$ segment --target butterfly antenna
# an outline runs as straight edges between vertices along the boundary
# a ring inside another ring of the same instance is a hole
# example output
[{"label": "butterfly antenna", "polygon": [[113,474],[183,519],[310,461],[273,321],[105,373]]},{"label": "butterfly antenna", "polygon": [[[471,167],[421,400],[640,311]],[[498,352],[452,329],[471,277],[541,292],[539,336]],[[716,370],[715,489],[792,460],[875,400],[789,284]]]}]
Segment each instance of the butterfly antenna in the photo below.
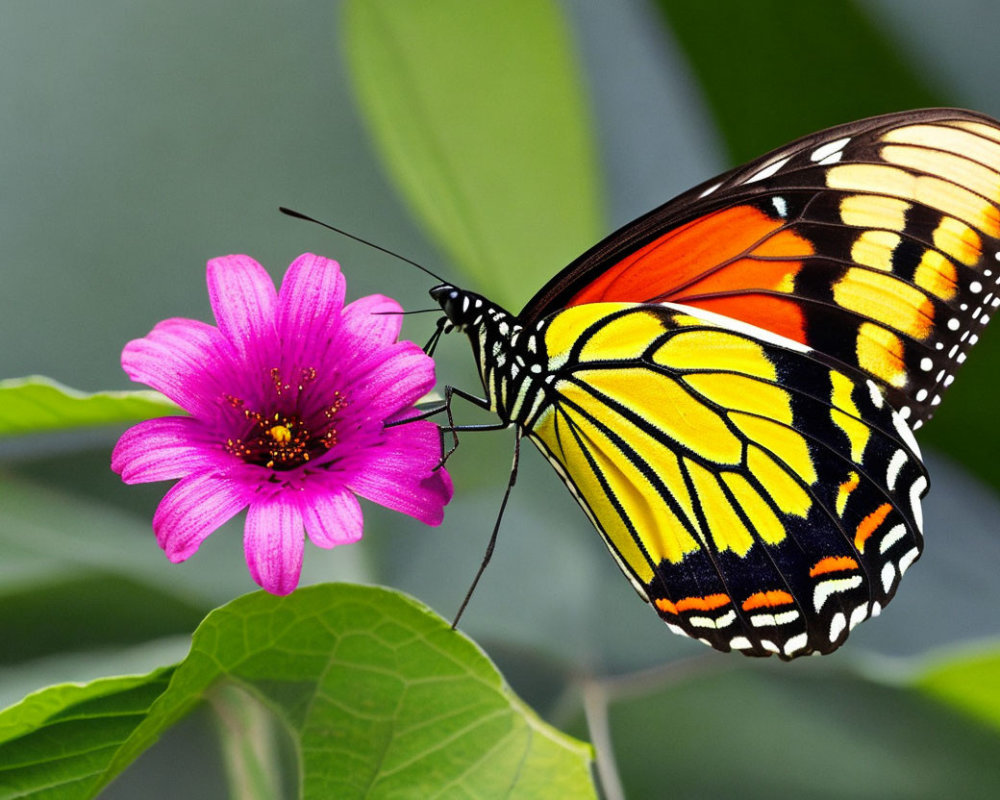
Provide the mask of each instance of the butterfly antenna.
[{"label": "butterfly antenna", "polygon": [[405,316],[429,313],[434,313],[441,314],[441,308],[428,308],[426,309],[418,309],[394,311],[371,312],[374,315],[382,315],[391,316],[396,315],[401,316]]},{"label": "butterfly antenna", "polygon": [[497,539],[502,519],[508,500],[517,478],[521,435],[519,430],[515,439],[513,460],[509,478],[489,541],[481,563],[473,580],[452,623],[451,628],[455,629],[475,590],[480,579],[491,559]]},{"label": "butterfly antenna", "polygon": [[395,252],[361,237],[297,211],[281,206],[278,211],[288,216],[317,224],[334,232],[373,248],[417,268],[441,283],[448,282],[427,268],[416,262]]}]

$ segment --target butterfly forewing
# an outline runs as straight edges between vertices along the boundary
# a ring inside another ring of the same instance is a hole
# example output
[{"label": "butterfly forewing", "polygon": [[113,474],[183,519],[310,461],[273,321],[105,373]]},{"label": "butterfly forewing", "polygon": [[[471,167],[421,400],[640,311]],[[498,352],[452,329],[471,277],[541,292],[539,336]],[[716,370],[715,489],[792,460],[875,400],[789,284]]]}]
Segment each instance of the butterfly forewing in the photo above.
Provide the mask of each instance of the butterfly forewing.
[{"label": "butterfly forewing", "polygon": [[1000,130],[992,119],[970,112],[941,109],[890,115],[840,126],[805,138],[693,189],[617,232],[569,266],[537,294],[520,315],[526,324],[565,306],[604,301],[676,302],[696,306],[780,333],[862,371],[881,385],[894,406],[916,427],[928,418],[995,307],[1000,305],[996,284],[1000,276]]},{"label": "butterfly forewing", "polygon": [[546,320],[539,335],[550,370],[548,405],[528,431],[570,488],[633,583],[672,628],[721,649],[787,657],[836,649],[853,626],[880,610],[892,597],[900,576],[920,552],[919,500],[928,486],[911,433],[872,381],[857,383],[796,343],[749,330],[726,328],[668,307],[602,303],[567,308]]}]

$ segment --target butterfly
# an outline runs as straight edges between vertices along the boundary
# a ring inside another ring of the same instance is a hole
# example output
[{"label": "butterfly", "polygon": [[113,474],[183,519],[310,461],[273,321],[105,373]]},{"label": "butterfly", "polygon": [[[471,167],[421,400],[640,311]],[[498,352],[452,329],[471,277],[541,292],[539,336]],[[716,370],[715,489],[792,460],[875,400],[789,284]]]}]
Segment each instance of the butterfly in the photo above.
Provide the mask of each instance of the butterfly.
[{"label": "butterfly", "polygon": [[855,625],[880,613],[923,548],[921,500],[930,485],[913,432],[930,417],[1000,298],[1000,123],[977,112],[929,108],[869,118],[814,133],[704,183],[617,230],[549,280],[516,316],[475,293],[444,283],[430,291],[444,313],[437,332],[464,331],[470,341],[486,397],[457,393],[488,409],[538,447],[600,533],[622,571],[671,629],[722,650],[786,659],[838,649]]}]

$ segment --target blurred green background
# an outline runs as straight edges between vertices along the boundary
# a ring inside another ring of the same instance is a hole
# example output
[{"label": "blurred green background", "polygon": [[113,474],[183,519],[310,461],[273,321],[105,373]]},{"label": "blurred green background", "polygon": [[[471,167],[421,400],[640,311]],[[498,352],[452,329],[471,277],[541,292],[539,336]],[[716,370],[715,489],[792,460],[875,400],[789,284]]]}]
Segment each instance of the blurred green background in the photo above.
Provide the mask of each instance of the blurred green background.
[{"label": "blurred green background", "polygon": [[[429,307],[424,276],[367,248],[276,213],[283,203],[375,240],[475,289],[442,239],[429,236],[396,192],[352,91],[343,7],[336,2],[153,2],[96,0],[83,4],[6,4],[0,29],[0,275],[1,378],[42,373],[81,389],[130,388],[117,362],[122,345],[170,315],[210,319],[203,265],[212,256],[245,251],[277,276],[303,250],[335,257],[347,272],[349,297],[385,291],[412,309]],[[612,705],[611,729],[624,785],[633,797],[766,796],[780,788],[798,797],[987,795],[1000,787],[999,738],[993,728],[900,687],[924,661],[998,636],[1000,554],[996,407],[1000,335],[988,331],[924,436],[933,487],[926,503],[927,550],[884,617],[860,627],[837,656],[789,665],[751,663],[672,636],[637,599],[558,480],[528,447],[494,560],[463,620],[525,698],[550,719],[588,736],[579,719],[580,680],[669,665]],[[812,130],[876,113],[931,104],[966,106],[1000,117],[1000,5],[970,0],[797,3],[567,0],[553,6],[571,45],[595,157],[579,169],[594,178],[600,215],[592,238],[564,236],[558,202],[551,205],[554,249],[519,295],[502,298],[515,307],[595,238],[715,173]],[[6,705],[48,680],[75,680],[151,667],[182,655],[190,632],[206,610],[254,587],[243,565],[240,523],[215,536],[184,566],[169,565],[149,531],[149,518],[165,486],[123,487],[106,467],[116,430],[0,442],[0,699]],[[432,529],[368,506],[366,537],[362,544],[329,552],[307,549],[304,581],[348,579],[385,583],[411,592],[448,617],[456,610],[481,556],[510,465],[510,435],[467,435],[450,463],[457,495],[441,529]],[[218,797],[221,790],[204,730],[192,719],[104,794],[115,798],[162,783],[166,797]],[[490,161],[514,129],[544,134],[546,121],[526,113],[528,99],[505,98],[508,124],[482,139],[482,160]],[[440,381],[477,389],[466,343],[454,337],[439,350]],[[408,319],[405,334],[423,344],[432,329],[432,316]],[[511,3],[507,15],[533,4]]]}]

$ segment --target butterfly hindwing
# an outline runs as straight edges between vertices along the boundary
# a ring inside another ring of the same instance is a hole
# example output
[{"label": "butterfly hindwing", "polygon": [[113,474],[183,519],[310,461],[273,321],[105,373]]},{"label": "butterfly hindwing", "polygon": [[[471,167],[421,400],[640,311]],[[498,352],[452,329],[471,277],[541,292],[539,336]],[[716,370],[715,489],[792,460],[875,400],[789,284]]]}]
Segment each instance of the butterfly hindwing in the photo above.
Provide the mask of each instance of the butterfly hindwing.
[{"label": "butterfly hindwing", "polygon": [[571,264],[540,291],[519,316],[528,325],[565,306],[602,301],[673,302],[700,307],[777,332],[831,356],[875,379],[914,428],[929,417],[981,327],[1000,303],[997,285],[1000,273],[1000,130],[994,121],[972,112],[939,109],[888,115],[841,126],[799,140],[694,189],[619,230]]},{"label": "butterfly hindwing", "polygon": [[534,336],[544,346],[549,401],[527,430],[572,491],[635,586],[673,628],[722,650],[737,649],[756,655],[779,654],[784,657],[835,650],[853,625],[880,611],[895,591],[899,577],[920,552],[919,500],[928,486],[911,433],[872,381],[855,382],[801,345],[743,327],[735,330],[701,319],[679,307],[604,303],[573,307],[548,317]]}]

